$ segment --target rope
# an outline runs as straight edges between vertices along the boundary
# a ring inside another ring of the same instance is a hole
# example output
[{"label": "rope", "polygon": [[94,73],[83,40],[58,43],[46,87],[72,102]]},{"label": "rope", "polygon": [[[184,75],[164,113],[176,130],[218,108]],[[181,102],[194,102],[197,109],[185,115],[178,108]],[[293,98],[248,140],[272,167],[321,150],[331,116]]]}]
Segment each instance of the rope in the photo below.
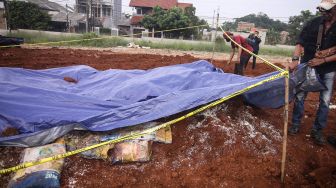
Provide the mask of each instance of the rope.
[{"label": "rope", "polygon": [[[0,46],[0,49],[3,48],[19,47],[22,46],[30,46],[45,45],[52,44],[65,43],[78,42],[85,41],[98,40],[105,39],[116,38],[118,37],[116,36],[108,36],[104,37],[99,37],[87,39],[78,39],[74,40],[60,41],[51,42],[37,43],[33,43],[21,45],[14,45],[4,46]],[[182,28],[170,29],[153,32],[147,32],[150,33],[157,33],[173,31],[189,29],[199,27],[207,26],[206,23],[205,25],[191,26]],[[129,35],[125,35],[117,36],[119,37],[128,37],[140,35],[142,34],[140,33],[136,34]]]}]

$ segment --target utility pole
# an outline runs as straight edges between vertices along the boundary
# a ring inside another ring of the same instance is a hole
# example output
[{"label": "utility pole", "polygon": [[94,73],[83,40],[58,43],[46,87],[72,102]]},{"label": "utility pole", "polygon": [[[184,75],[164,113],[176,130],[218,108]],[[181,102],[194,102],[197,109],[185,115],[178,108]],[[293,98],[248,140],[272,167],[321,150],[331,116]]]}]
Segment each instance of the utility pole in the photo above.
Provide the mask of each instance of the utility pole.
[{"label": "utility pole", "polygon": [[71,32],[70,31],[69,18],[68,13],[69,15],[68,10],[68,6],[66,3],[66,28],[67,32]]},{"label": "utility pole", "polygon": [[86,33],[88,33],[89,29],[89,2],[88,1],[90,0],[86,0]]},{"label": "utility pole", "polygon": [[10,17],[10,12],[9,7],[6,0],[2,1],[4,2],[4,4],[6,19],[5,18],[6,22],[6,29],[9,30],[10,34],[11,32]]},{"label": "utility pole", "polygon": [[217,14],[217,19],[216,23],[215,32],[214,39],[215,37],[214,41],[213,50],[211,61],[212,64],[213,62],[213,58],[214,56],[216,43],[217,31],[219,19],[219,9],[218,7]]},{"label": "utility pole", "polygon": [[115,1],[111,0],[111,35],[112,35],[113,21],[114,21],[113,18],[113,6],[114,8],[113,2]]},{"label": "utility pole", "polygon": [[92,5],[93,5],[93,0],[91,0],[90,4],[90,8],[91,12],[90,10],[91,16],[91,31],[94,32],[95,18],[94,14],[92,13],[94,13],[94,9]]},{"label": "utility pole", "polygon": [[214,28],[215,13],[216,11],[215,9],[213,15],[212,27]]}]

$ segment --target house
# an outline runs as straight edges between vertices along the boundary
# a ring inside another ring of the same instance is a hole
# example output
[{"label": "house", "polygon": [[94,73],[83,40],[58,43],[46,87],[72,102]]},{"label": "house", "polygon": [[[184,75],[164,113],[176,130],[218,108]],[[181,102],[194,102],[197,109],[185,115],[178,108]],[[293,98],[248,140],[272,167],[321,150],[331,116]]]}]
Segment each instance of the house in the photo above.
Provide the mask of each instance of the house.
[{"label": "house", "polygon": [[7,29],[7,27],[5,15],[5,6],[3,1],[0,1],[0,29]]},{"label": "house", "polygon": [[74,13],[72,8],[67,6],[68,7],[64,7],[56,2],[52,2],[48,0],[20,0],[23,1],[33,3],[39,6],[39,8],[43,11],[47,12],[51,17],[51,26],[50,30],[55,31],[64,32],[66,31],[79,32],[81,28],[85,30],[85,23],[86,25],[85,15],[83,14]]},{"label": "house", "polygon": [[237,31],[240,32],[251,32],[254,27],[255,29],[255,25],[254,23],[244,22],[238,22]]},{"label": "house", "polygon": [[110,28],[118,28],[118,24],[122,21],[122,0],[94,0],[90,1],[84,0],[76,0],[76,2],[75,9],[77,13],[86,14],[89,19],[91,26],[97,27]]},{"label": "house", "polygon": [[168,10],[174,7],[179,7],[183,9],[194,6],[190,3],[181,3],[177,1],[179,0],[131,0],[129,5],[130,7],[134,7],[135,11],[131,19],[131,29],[133,33],[140,33],[140,32],[145,30],[146,29],[142,27],[140,23],[144,16],[145,15],[152,14],[153,10],[154,7],[158,6],[164,9],[164,10]]}]

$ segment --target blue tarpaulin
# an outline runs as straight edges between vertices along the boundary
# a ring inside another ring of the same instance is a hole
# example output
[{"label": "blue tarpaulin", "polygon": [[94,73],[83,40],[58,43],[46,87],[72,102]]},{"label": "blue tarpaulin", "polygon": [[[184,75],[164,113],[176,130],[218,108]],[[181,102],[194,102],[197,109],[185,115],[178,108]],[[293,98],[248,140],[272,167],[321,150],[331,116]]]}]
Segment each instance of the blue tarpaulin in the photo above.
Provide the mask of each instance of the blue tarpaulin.
[{"label": "blue tarpaulin", "polygon": [[[206,61],[202,60],[191,63],[164,67],[147,70],[118,70],[112,69],[103,71],[99,71],[88,66],[74,66],[41,70],[33,70],[18,68],[0,68],[0,133],[5,129],[11,127],[19,130],[20,135],[5,137],[0,137],[0,145],[9,145],[28,146],[45,144],[52,141],[56,138],[65,134],[76,127],[92,131],[106,131],[139,124],[175,114],[210,102],[229,95],[278,73],[278,71],[254,78],[226,73]],[[279,79],[263,87],[258,87],[244,97],[253,104],[257,106],[260,101],[262,107],[278,107],[283,104],[284,83],[283,79]],[[271,91],[275,85],[283,90],[281,94],[274,93],[269,95],[272,100],[268,101],[263,98],[258,101],[253,100],[254,96],[261,95],[258,91],[267,96],[266,91]],[[78,83],[65,82],[64,77],[74,78]],[[280,100],[276,104],[272,102]]]}]

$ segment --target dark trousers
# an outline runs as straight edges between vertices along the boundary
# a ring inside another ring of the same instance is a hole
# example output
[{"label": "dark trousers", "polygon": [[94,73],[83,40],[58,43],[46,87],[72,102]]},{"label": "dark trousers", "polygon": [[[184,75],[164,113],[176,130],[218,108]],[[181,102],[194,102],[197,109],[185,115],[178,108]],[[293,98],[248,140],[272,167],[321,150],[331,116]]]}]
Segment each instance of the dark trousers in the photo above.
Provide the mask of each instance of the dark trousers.
[{"label": "dark trousers", "polygon": [[[252,69],[255,69],[256,65],[256,58],[257,57],[253,56]],[[252,52],[256,55],[258,55],[259,50],[255,50]],[[246,70],[247,66],[247,65],[249,61],[248,60],[244,66]]]},{"label": "dark trousers", "polygon": [[235,64],[234,73],[234,74],[243,75],[244,75],[243,71],[245,64],[246,66],[251,56],[250,54],[242,54],[240,57],[240,62]]},{"label": "dark trousers", "polygon": [[[252,69],[255,69],[256,65],[256,58],[257,57],[253,56],[253,60]],[[258,55],[259,50],[255,50],[253,53],[256,55]]]}]

